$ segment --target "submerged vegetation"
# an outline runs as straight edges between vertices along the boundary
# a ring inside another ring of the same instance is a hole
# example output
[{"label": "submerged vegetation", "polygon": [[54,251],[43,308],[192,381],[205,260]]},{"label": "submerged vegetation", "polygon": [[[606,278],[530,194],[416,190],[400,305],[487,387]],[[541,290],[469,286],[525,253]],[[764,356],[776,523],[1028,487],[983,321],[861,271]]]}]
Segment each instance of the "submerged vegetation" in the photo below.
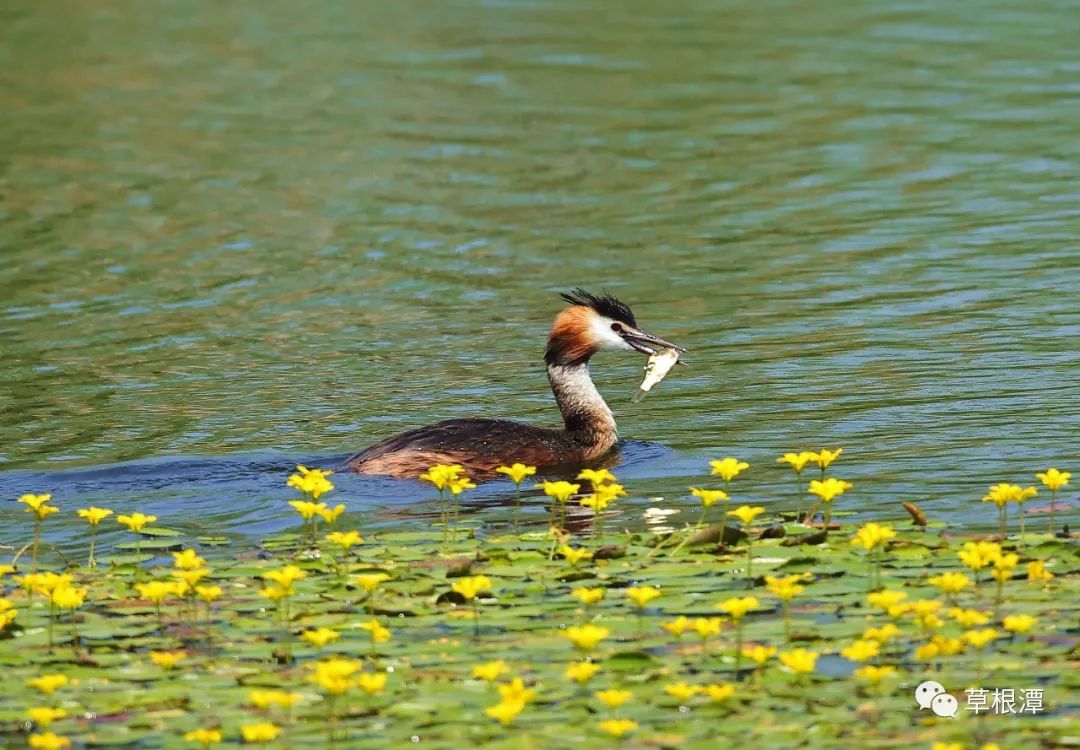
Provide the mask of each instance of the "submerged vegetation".
[{"label": "submerged vegetation", "polygon": [[[467,742],[506,747],[620,746],[712,748],[719,736],[737,736],[751,747],[1033,748],[1064,743],[1076,704],[1076,626],[1080,597],[1074,539],[1054,526],[1053,503],[1071,477],[1055,468],[1037,475],[1052,496],[1046,529],[1027,534],[1025,504],[1038,492],[1034,486],[995,484],[984,499],[997,507],[997,537],[963,537],[906,502],[895,517],[855,526],[833,523],[860,488],[828,473],[840,450],[784,454],[799,489],[796,498],[755,495],[750,465],[733,457],[711,462],[720,486],[689,489],[698,520],[682,529],[605,530],[608,508],[630,494],[608,470],[586,470],[574,481],[544,481],[537,485],[551,512],[544,528],[518,528],[523,483],[535,470],[521,465],[500,469],[515,485],[513,526],[482,529],[461,518],[461,494],[475,486],[459,466],[434,466],[421,477],[438,491],[440,525],[414,531],[366,532],[342,503],[330,504],[331,472],[301,467],[286,482],[301,496],[290,502],[300,521],[298,532],[265,539],[257,550],[230,551],[221,539],[188,540],[140,512],[115,517],[134,537],[104,554],[95,548],[96,531],[114,512],[104,507],[76,510],[89,527],[85,564],[51,555],[41,531],[63,511],[48,494],[26,494],[26,548],[0,569],[0,662],[8,679],[0,705],[0,737],[6,747],[207,747],[247,744],[275,747],[383,747],[407,743],[450,748]],[[937,682],[958,701],[957,717],[941,716],[916,701],[916,686]],[[1020,535],[1010,535],[1006,518],[1011,505],[1020,508]],[[707,525],[710,509],[724,503],[723,523]]]}]

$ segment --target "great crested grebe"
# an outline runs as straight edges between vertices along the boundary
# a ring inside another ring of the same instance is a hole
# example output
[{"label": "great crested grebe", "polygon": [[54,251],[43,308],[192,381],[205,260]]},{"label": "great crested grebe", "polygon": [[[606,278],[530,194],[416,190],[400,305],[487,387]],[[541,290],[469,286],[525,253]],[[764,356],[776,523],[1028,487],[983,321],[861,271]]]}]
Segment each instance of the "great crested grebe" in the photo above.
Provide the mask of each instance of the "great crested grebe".
[{"label": "great crested grebe", "polygon": [[564,429],[545,428],[508,420],[478,418],[452,419],[406,432],[374,445],[348,459],[346,469],[359,473],[414,477],[438,463],[460,464],[477,477],[490,476],[498,466],[521,462],[542,468],[582,466],[599,460],[611,451],[618,439],[614,416],[590,378],[589,361],[594,354],[603,350],[626,350],[652,355],[655,347],[686,350],[641,330],[630,308],[611,295],[596,296],[579,289],[560,296],[571,305],[557,314],[549,334],[545,353],[549,382],[564,420]]}]

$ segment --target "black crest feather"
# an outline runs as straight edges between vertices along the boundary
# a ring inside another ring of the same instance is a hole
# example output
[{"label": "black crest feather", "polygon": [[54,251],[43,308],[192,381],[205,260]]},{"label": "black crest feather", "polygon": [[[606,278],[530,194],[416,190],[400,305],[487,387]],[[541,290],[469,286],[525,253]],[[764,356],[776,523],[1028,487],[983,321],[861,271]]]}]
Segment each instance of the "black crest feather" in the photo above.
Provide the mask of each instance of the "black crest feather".
[{"label": "black crest feather", "polygon": [[633,312],[626,304],[609,294],[598,296],[591,294],[583,289],[579,288],[569,293],[565,293],[560,296],[571,305],[579,305],[589,307],[599,314],[626,324],[637,329],[636,319]]}]

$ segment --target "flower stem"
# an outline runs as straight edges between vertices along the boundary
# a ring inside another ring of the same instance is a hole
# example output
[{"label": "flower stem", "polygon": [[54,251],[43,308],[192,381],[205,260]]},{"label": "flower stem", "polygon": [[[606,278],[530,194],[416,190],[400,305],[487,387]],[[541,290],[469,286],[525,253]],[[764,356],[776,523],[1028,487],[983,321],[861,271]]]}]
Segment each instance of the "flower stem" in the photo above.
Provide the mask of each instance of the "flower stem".
[{"label": "flower stem", "polygon": [[736,642],[735,665],[735,675],[736,681],[741,681],[741,665],[743,646],[743,619],[741,616],[736,622]]},{"label": "flower stem", "polygon": [[520,503],[520,483],[515,484],[515,501],[513,521],[513,530],[516,535],[519,529]]},{"label": "flower stem", "polygon": [[38,549],[40,544],[41,522],[41,517],[39,516],[35,518],[34,537],[32,551],[32,573],[36,574],[37,570]]},{"label": "flower stem", "polygon": [[1051,491],[1051,498],[1049,516],[1049,524],[1048,531],[1052,536],[1054,533],[1054,514],[1057,494],[1057,490],[1055,489]]},{"label": "flower stem", "polygon": [[752,556],[752,540],[750,536],[750,529],[747,527],[747,588],[753,588]]},{"label": "flower stem", "polygon": [[94,568],[96,565],[95,557],[96,525],[91,527],[90,538],[88,562],[88,568]]}]

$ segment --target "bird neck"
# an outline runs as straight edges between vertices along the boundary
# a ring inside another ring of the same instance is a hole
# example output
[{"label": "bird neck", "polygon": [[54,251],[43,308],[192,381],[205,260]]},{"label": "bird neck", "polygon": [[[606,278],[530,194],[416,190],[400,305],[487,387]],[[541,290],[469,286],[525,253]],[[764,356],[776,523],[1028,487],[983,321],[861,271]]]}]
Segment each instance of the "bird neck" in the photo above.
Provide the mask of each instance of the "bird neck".
[{"label": "bird neck", "polygon": [[577,438],[590,445],[608,447],[613,446],[617,438],[617,429],[613,414],[596,388],[590,376],[588,361],[571,364],[548,364],[548,375],[553,393],[563,416],[566,430]]}]

